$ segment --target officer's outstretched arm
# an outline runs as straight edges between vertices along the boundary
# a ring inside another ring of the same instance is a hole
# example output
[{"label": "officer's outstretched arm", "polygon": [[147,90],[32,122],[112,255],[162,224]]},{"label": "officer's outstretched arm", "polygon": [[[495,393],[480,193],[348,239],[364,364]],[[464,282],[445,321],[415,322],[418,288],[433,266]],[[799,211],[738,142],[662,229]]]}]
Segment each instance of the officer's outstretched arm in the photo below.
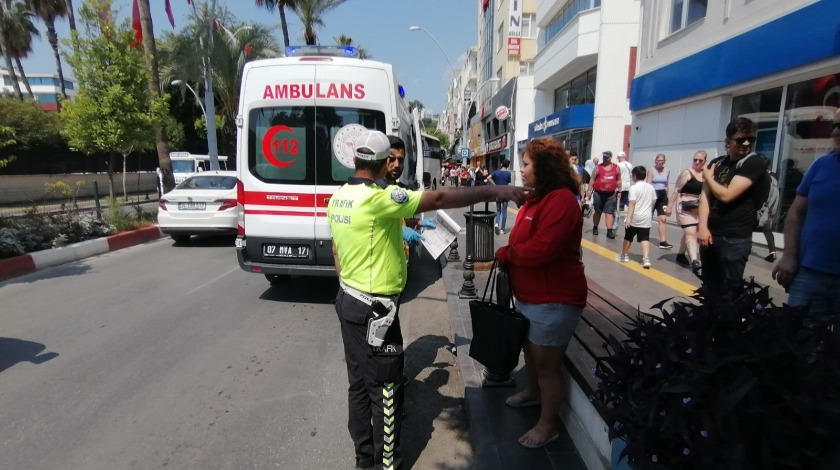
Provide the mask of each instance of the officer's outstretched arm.
[{"label": "officer's outstretched arm", "polygon": [[514,201],[517,205],[521,205],[524,201],[529,188],[510,186],[488,185],[484,186],[455,188],[423,192],[416,214],[433,210],[464,207],[480,202],[501,199]]}]

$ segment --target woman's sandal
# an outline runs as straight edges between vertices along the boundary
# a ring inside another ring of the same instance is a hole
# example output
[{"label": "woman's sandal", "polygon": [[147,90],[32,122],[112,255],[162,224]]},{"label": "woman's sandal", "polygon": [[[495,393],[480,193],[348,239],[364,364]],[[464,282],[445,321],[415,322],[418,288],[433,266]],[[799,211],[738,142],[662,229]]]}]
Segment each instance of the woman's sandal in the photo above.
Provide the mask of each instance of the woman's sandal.
[{"label": "woman's sandal", "polygon": [[540,399],[523,399],[518,397],[518,395],[514,395],[509,397],[505,401],[506,405],[514,408],[518,408],[536,406],[540,405]]},{"label": "woman's sandal", "polygon": [[528,443],[523,441],[524,438],[529,435],[533,431],[529,431],[518,439],[518,443],[524,447],[532,449],[540,448],[558,439],[559,437],[559,432],[555,432],[555,433],[547,437],[543,440],[535,443]]}]

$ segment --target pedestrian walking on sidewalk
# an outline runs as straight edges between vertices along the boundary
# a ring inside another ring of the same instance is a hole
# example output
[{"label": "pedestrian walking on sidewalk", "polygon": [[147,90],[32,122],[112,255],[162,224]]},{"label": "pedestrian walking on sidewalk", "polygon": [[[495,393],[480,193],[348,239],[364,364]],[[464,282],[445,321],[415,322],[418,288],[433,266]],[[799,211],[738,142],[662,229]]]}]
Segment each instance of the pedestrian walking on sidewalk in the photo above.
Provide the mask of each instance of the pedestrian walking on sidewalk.
[{"label": "pedestrian walking on sidewalk", "polygon": [[666,158],[664,154],[658,154],[655,158],[655,163],[653,168],[649,169],[646,181],[654,187],[657,197],[653,210],[658,216],[659,249],[670,249],[674,246],[667,242],[666,237],[667,229],[666,222],[670,214],[666,213],[669,199],[668,190],[670,170],[665,167]]},{"label": "pedestrian walking on sidewalk", "polygon": [[634,237],[640,243],[642,251],[642,267],[648,270],[651,266],[649,237],[653,214],[652,208],[656,200],[656,194],[654,188],[645,181],[647,170],[642,165],[632,168],[633,185],[629,188],[628,197],[628,210],[624,225],[625,233],[622,251],[616,258],[620,262],[625,263],[630,261],[628,253]]},{"label": "pedestrian walking on sidewalk", "polygon": [[700,150],[693,155],[692,166],[683,171],[678,178],[666,212],[669,216],[676,209],[677,220],[683,231],[676,260],[678,264],[691,268],[695,274],[700,275],[701,264],[699,256],[699,246],[697,242],[697,229],[699,222],[699,200],[704,180],[703,171],[707,158],[707,152]]},{"label": "pedestrian walking on sidewalk", "polygon": [[[498,199],[496,202],[496,209],[494,230],[496,234],[504,234],[506,230],[507,213],[508,205],[508,200]],[[512,173],[508,170],[510,163],[508,160],[504,160],[501,165],[501,169],[494,171],[487,180],[490,184],[504,186],[511,184],[512,178]]]},{"label": "pedestrian walking on sidewalk", "polygon": [[788,304],[795,307],[807,307],[807,317],[818,318],[835,315],[832,321],[835,335],[840,335],[840,300],[837,293],[840,289],[840,244],[836,243],[840,231],[840,215],[837,203],[837,189],[840,185],[840,110],[835,115],[831,134],[833,141],[834,151],[817,159],[809,168],[796,191],[796,196],[786,215],[784,234],[785,245],[782,256],[772,272],[773,278],[789,291]]},{"label": "pedestrian walking on sidewalk", "polygon": [[407,271],[402,232],[403,219],[431,210],[462,207],[497,198],[506,198],[521,204],[525,198],[525,192],[520,188],[509,186],[491,186],[418,192],[387,184],[385,180],[389,171],[387,163],[393,156],[388,138],[381,132],[372,130],[361,133],[354,143],[354,176],[330,197],[327,214],[333,241],[333,250],[340,286],[336,299],[336,310],[340,323],[348,376],[348,428],[354,444],[357,469],[397,469],[401,467],[400,433],[401,429],[403,394],[401,379],[404,365],[403,343],[398,314],[399,298],[406,284]]},{"label": "pedestrian walking on sidewalk", "polygon": [[725,298],[736,295],[744,288],[743,274],[751,251],[753,231],[757,224],[756,214],[762,203],[757,195],[766,195],[770,182],[764,161],[760,158],[750,158],[756,138],[757,125],[748,118],[739,117],[732,120],[726,127],[725,147],[727,154],[712,161],[704,170],[704,182],[700,200],[698,233],[697,237],[700,248],[703,283],[710,291]]},{"label": "pedestrian walking on sidewalk", "polygon": [[541,406],[540,416],[536,425],[519,437],[518,442],[527,448],[538,448],[557,439],[559,435],[559,411],[564,388],[561,372],[563,357],[577,325],[586,302],[587,286],[581,255],[581,239],[583,218],[576,197],[579,191],[579,183],[563,145],[551,138],[538,138],[531,141],[524,151],[522,175],[525,185],[534,189],[519,212],[509,238],[509,244],[500,248],[495,255],[499,265],[507,268],[517,308],[530,322],[527,340],[524,347],[527,382],[525,389],[505,400],[510,407]]},{"label": "pedestrian walking on sidewalk", "polygon": [[603,163],[594,167],[590,192],[593,197],[594,213],[592,234],[597,235],[602,213],[605,214],[605,223],[607,230],[606,238],[615,239],[613,227],[614,219],[614,215],[616,208],[617,192],[620,188],[620,173],[617,165],[612,163],[612,152],[608,150],[602,153]]},{"label": "pedestrian walking on sidewalk", "polygon": [[633,167],[629,161],[625,152],[622,151],[618,153],[617,157],[619,161],[618,165],[620,173],[620,190],[617,201],[618,207],[613,228],[617,230],[621,223],[622,214],[626,219],[626,212],[629,201],[629,190],[633,183],[632,173]]}]

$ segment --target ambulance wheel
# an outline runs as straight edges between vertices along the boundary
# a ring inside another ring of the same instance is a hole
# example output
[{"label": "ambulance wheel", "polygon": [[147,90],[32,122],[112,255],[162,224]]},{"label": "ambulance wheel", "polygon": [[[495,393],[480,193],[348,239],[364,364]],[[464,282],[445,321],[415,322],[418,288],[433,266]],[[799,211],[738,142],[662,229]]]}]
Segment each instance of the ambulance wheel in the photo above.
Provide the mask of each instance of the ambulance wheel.
[{"label": "ambulance wheel", "polygon": [[274,274],[265,274],[265,277],[271,285],[279,285],[290,280],[291,276],[290,275]]},{"label": "ambulance wheel", "polygon": [[177,244],[184,244],[188,242],[190,238],[190,235],[187,235],[181,234],[179,235],[171,235],[172,240]]}]

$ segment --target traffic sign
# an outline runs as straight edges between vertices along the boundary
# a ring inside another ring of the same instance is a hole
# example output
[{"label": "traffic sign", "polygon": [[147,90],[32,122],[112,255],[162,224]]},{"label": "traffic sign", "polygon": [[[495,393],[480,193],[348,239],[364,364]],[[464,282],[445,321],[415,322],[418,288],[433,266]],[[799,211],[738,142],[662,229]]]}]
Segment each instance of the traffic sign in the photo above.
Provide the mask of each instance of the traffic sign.
[{"label": "traffic sign", "polygon": [[466,147],[461,147],[460,150],[460,157],[463,158],[469,158],[470,156],[470,149]]}]

